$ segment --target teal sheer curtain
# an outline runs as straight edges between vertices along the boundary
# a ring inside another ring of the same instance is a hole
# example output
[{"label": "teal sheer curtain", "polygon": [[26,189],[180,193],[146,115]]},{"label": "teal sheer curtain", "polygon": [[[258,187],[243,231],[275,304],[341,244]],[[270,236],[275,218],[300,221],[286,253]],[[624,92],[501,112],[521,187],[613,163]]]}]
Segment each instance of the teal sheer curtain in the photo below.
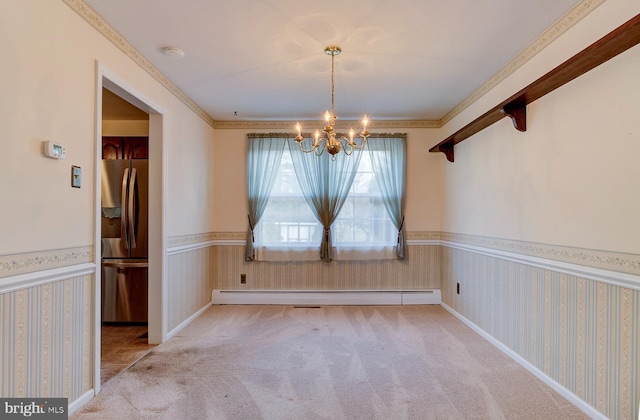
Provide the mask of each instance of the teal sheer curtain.
[{"label": "teal sheer curtain", "polygon": [[341,152],[333,157],[326,152],[319,156],[314,153],[304,153],[299,150],[299,145],[291,138],[287,143],[292,156],[292,161],[300,187],[305,198],[317,219],[323,225],[323,232],[320,250],[320,257],[322,261],[328,262],[332,260],[331,226],[339,213],[348,195],[360,161],[362,151],[355,151],[350,157]]},{"label": "teal sheer curtain", "polygon": [[404,212],[406,197],[406,135],[397,133],[384,136],[369,137],[368,146],[373,169],[376,174],[376,179],[381,192],[385,207],[390,218],[398,230],[398,235],[396,247],[396,257],[402,261],[406,256],[406,233],[404,225]]},{"label": "teal sheer curtain", "polygon": [[254,236],[253,231],[263,214],[273,187],[274,181],[279,168],[286,141],[286,134],[248,134],[247,174],[248,198],[248,227],[245,251],[245,261],[255,261]]}]

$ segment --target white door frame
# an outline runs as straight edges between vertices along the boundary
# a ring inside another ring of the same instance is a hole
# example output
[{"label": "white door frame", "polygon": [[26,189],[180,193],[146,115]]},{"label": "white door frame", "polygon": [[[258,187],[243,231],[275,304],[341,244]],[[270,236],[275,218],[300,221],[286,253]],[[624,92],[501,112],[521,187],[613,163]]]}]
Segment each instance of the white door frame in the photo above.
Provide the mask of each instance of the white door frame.
[{"label": "white door frame", "polygon": [[102,91],[104,87],[149,114],[149,226],[148,315],[148,341],[152,344],[159,344],[167,339],[166,267],[167,263],[166,240],[166,198],[167,161],[166,144],[163,137],[164,129],[163,125],[165,111],[160,107],[97,60],[96,64],[95,147],[95,179],[94,256],[95,266],[93,339],[94,343],[93,365],[94,369],[94,392],[99,394],[100,388],[101,341],[101,187],[102,117]]}]

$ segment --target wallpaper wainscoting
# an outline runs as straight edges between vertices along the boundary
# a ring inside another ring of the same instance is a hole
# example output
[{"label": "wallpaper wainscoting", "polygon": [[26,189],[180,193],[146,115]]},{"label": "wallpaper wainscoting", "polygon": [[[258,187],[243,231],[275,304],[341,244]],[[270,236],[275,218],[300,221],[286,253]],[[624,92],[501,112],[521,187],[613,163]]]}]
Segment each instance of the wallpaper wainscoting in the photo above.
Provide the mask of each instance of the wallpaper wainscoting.
[{"label": "wallpaper wainscoting", "polygon": [[195,314],[211,301],[211,263],[212,247],[197,247],[199,248],[174,251],[169,250],[168,261],[168,294],[167,299],[168,331],[172,331]]},{"label": "wallpaper wainscoting", "polygon": [[70,404],[93,388],[93,373],[92,368],[93,342],[92,335],[94,274],[89,274],[0,294],[0,397],[59,397],[68,398]]},{"label": "wallpaper wainscoting", "polygon": [[[440,285],[443,302],[604,415],[613,419],[635,419],[638,414],[640,395],[640,291],[588,279],[472,251],[443,246],[441,250],[441,270]],[[456,292],[456,283],[460,283],[460,296]]]},{"label": "wallpaper wainscoting", "polygon": [[[244,257],[245,245],[214,245],[213,289],[228,290],[394,290],[439,289],[439,245],[408,245],[408,259],[402,260],[333,261],[328,263],[320,261],[290,262],[245,262]],[[247,277],[247,284],[240,284],[240,276],[243,272]]]}]

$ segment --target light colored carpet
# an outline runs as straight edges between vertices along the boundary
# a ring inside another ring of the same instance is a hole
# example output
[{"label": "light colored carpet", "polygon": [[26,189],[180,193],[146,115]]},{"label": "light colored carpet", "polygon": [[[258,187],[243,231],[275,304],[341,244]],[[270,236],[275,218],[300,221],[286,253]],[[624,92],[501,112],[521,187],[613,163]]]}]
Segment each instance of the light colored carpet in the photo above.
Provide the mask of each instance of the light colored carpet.
[{"label": "light colored carpet", "polygon": [[232,305],[212,307],[172,339],[156,348],[130,368],[107,383],[100,394],[70,418],[75,419],[130,419],[149,418],[172,419],[579,419],[588,418],[570,403],[439,306],[324,306],[320,308],[297,308],[289,306],[253,306]]}]

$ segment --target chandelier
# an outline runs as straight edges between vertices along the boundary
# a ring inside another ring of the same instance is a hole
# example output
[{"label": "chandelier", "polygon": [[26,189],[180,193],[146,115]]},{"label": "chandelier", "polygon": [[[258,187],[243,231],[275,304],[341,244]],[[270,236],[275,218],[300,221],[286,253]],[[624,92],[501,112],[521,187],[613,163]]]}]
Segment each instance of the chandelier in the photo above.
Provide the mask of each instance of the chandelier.
[{"label": "chandelier", "polygon": [[334,157],[342,150],[347,155],[351,155],[354,149],[361,149],[366,145],[369,134],[367,130],[368,120],[366,114],[362,121],[362,130],[357,136],[362,138],[359,145],[354,139],[355,134],[353,129],[350,129],[348,138],[343,136],[337,137],[335,130],[335,124],[337,117],[334,111],[334,66],[335,56],[340,54],[342,51],[340,47],[335,45],[330,45],[325,48],[324,52],[331,57],[331,112],[325,110],[324,120],[325,124],[322,137],[318,129],[316,130],[313,142],[308,150],[303,147],[304,139],[301,133],[301,127],[299,123],[296,124],[297,135],[294,139],[298,144],[301,151],[307,153],[314,152],[318,156],[322,155],[325,149],[328,153]]}]

